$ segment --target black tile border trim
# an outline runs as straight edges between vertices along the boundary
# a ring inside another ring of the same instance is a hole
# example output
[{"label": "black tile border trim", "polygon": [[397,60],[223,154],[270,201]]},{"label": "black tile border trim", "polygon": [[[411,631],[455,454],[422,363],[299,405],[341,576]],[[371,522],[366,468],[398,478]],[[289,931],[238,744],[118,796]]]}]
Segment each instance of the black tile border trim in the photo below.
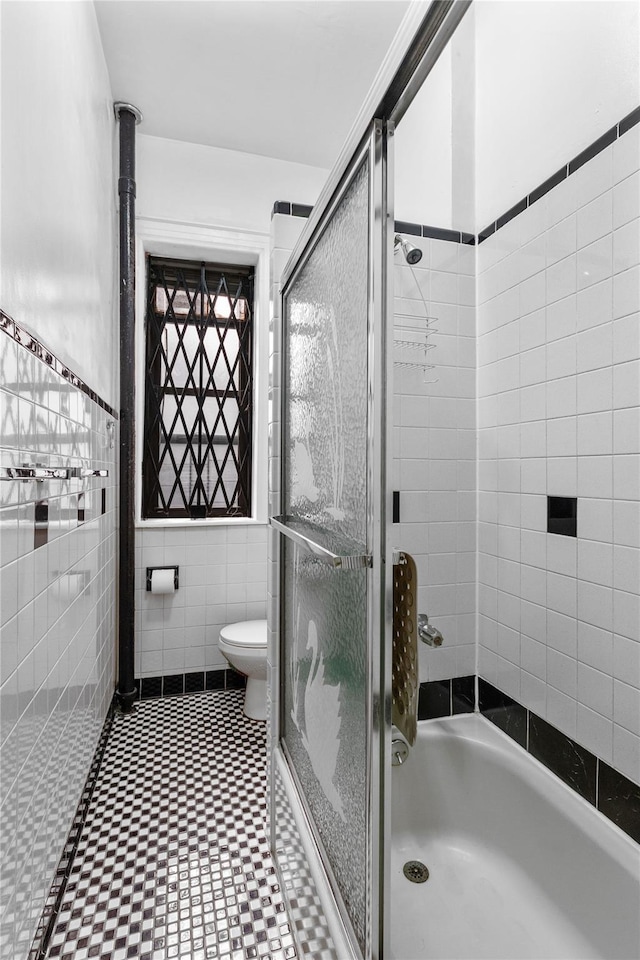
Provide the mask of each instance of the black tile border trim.
[{"label": "black tile border trim", "polygon": [[553,188],[569,177],[604,149],[622,136],[640,122],[640,105],[593,142],[546,180],[493,222],[479,232],[477,242],[481,243],[511,220],[540,199]]},{"label": "black tile border trim", "polygon": [[421,720],[452,716],[462,713],[474,712],[475,698],[475,675],[465,677],[434,681],[427,681],[420,684],[418,707],[418,719]]},{"label": "black tile border trim", "polygon": [[434,239],[458,243],[466,245],[473,245],[477,242],[474,234],[466,232],[403,221],[394,221],[394,232],[426,239]]},{"label": "black tile border trim", "polygon": [[313,206],[303,204],[293,203],[286,201],[276,201],[272,209],[271,217],[277,214],[281,214],[294,216],[307,219],[313,210]]},{"label": "black tile border trim", "polygon": [[[410,222],[395,220],[394,225],[395,232],[410,236],[442,240],[469,245],[473,245],[477,242],[473,233],[458,231]],[[272,217],[276,214],[281,214],[308,218],[313,208],[311,206],[281,201],[277,201],[274,205],[272,212]]]},{"label": "black tile border trim", "polygon": [[54,930],[69,878],[71,874],[76,853],[102,763],[113,724],[116,708],[114,696],[107,712],[85,783],[59,863],[28,955],[27,960],[45,960],[50,940]]},{"label": "black tile border trim", "polygon": [[513,739],[522,747],[527,748],[527,741],[528,721],[526,708],[481,678],[479,678],[478,691],[478,709],[480,713],[492,722]]},{"label": "black tile border trim", "polygon": [[0,331],[3,331],[20,345],[29,351],[40,360],[97,404],[116,420],[120,418],[113,408],[85,383],[82,379],[72,372],[66,364],[61,361],[44,346],[39,340],[22,328],[10,317],[4,311],[0,310]]},{"label": "black tile border trim", "polygon": [[466,245],[473,245],[477,242],[474,234],[461,231],[405,221],[396,220],[394,223],[394,229],[396,233],[427,239],[434,239],[458,243]]},{"label": "black tile border trim", "polygon": [[636,842],[640,843],[640,786],[610,766],[591,752],[484,679],[478,677],[479,712],[501,729],[567,785],[595,807]]},{"label": "black tile border trim", "polygon": [[246,677],[232,668],[221,668],[219,669],[194,671],[183,674],[162,675],[153,677],[136,678],[135,682],[137,689],[137,700],[144,700],[177,696],[201,692],[209,692],[219,690],[235,690],[244,688],[246,683]]},{"label": "black tile border trim", "polygon": [[528,720],[528,752],[591,804],[596,805],[597,762],[596,757],[546,721],[529,711]]},{"label": "black tile border trim", "polygon": [[[393,225],[396,232],[412,236],[450,241],[469,245],[480,244],[540,199],[569,176],[640,122],[640,105],[631,112],[547,179],[495,220],[478,233],[477,237],[472,233],[396,220]],[[280,214],[308,217],[313,209],[311,206],[282,201],[275,201],[271,215]]]}]

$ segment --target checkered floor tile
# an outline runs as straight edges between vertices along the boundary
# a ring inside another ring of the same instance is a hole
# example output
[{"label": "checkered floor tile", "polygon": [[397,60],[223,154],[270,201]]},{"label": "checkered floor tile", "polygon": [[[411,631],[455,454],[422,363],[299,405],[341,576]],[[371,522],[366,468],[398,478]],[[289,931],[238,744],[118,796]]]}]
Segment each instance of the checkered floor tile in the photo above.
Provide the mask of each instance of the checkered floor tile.
[{"label": "checkered floor tile", "polygon": [[265,832],[265,725],[247,719],[242,712],[243,691],[225,691],[138,703],[134,715],[116,717],[47,956],[61,960],[130,960],[166,960],[170,958],[248,960],[255,958],[286,960],[298,957]]}]

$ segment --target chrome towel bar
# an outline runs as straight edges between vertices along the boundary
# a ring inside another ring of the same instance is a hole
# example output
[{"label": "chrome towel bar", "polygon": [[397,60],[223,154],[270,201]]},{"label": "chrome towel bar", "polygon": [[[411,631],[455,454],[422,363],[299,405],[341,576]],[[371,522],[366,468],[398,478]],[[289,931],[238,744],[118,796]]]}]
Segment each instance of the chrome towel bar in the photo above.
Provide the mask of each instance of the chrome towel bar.
[{"label": "chrome towel bar", "polygon": [[19,467],[0,467],[0,480],[13,481],[20,480],[24,482],[31,480],[41,482],[48,480],[86,479],[96,477],[106,477],[110,474],[107,470],[73,467],[64,467],[48,468],[37,465],[31,466],[24,465]]},{"label": "chrome towel bar", "polygon": [[363,553],[358,549],[358,545],[352,544],[345,539],[309,523],[286,516],[280,516],[269,519],[272,527],[294,542],[307,553],[312,555],[317,559],[337,569],[348,570],[355,570],[372,566],[372,558],[369,554]]}]

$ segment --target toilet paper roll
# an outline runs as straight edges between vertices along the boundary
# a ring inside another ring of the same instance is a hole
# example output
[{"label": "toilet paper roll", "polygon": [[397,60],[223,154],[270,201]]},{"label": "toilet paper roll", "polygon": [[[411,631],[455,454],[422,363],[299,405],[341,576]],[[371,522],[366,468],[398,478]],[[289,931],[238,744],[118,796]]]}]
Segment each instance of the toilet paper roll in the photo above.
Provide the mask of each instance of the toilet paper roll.
[{"label": "toilet paper roll", "polygon": [[151,575],[151,594],[167,594],[175,592],[175,571],[172,567],[171,569],[153,569]]}]

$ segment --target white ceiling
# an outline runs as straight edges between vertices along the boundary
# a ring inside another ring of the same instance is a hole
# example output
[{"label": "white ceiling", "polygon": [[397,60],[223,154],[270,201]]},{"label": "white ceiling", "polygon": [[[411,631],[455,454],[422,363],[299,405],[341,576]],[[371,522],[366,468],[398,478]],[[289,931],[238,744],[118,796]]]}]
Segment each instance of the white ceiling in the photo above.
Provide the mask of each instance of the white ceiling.
[{"label": "white ceiling", "polygon": [[144,115],[141,133],[268,156],[328,168],[332,166],[407,8],[409,0],[96,0],[95,4],[114,98],[135,104]]}]

